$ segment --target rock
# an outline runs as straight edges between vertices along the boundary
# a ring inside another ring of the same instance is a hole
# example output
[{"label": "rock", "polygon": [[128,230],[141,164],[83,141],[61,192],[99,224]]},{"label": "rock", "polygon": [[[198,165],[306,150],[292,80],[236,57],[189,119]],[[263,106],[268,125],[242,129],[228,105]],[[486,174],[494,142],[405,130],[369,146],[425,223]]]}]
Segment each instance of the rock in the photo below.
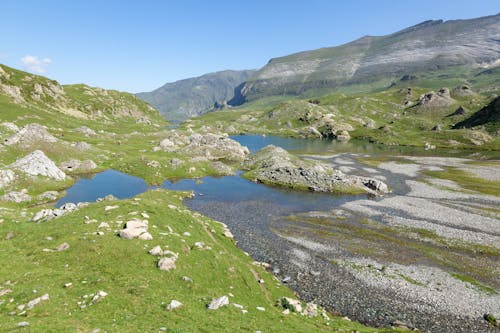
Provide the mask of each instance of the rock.
[{"label": "rock", "polygon": [[346,142],[350,140],[351,138],[349,132],[344,130],[339,130],[341,131],[337,131],[337,133],[335,135],[335,139],[342,142]]},{"label": "rock", "polygon": [[216,160],[239,161],[243,161],[249,153],[248,148],[240,145],[238,142],[227,137],[227,135],[223,135],[208,133],[202,135],[198,133],[193,133],[188,138],[188,145],[182,148],[181,151],[191,156],[203,156],[209,160],[213,161]]},{"label": "rock", "polygon": [[437,147],[436,146],[431,144],[427,142],[425,142],[424,145],[424,149],[427,150],[433,150]]},{"label": "rock", "polygon": [[56,138],[48,133],[45,127],[38,124],[33,123],[25,126],[20,130],[16,133],[10,137],[4,140],[4,144],[8,146],[14,145],[18,145],[22,147],[28,147],[31,145],[43,143],[54,143],[58,141]]},{"label": "rock", "polygon": [[493,140],[493,138],[487,133],[481,130],[467,130],[463,136],[466,140],[467,139],[473,144],[477,146],[480,146]]},{"label": "rock", "polygon": [[451,106],[457,102],[451,98],[449,88],[441,88],[437,93],[433,91],[427,93],[421,96],[420,96],[418,104],[421,106],[428,108],[443,107]]},{"label": "rock", "polygon": [[38,221],[53,217],[53,210],[51,209],[44,209],[36,213],[32,219],[33,222],[38,222]]},{"label": "rock", "polygon": [[10,239],[14,238],[15,235],[13,231],[9,231],[5,237],[4,239],[6,240],[10,240]]},{"label": "rock", "polygon": [[177,256],[172,256],[174,257],[166,257],[160,258],[160,260],[158,262],[158,267],[159,269],[164,271],[168,271],[172,269],[175,269],[176,267],[175,263],[177,259]]},{"label": "rock", "polygon": [[259,311],[262,311],[263,312],[267,310],[263,307],[258,306],[258,307],[255,308]]},{"label": "rock", "polygon": [[18,126],[13,123],[9,122],[2,122],[0,125],[9,131],[14,132],[18,132],[20,130]]},{"label": "rock", "polygon": [[30,154],[18,160],[9,166],[12,168],[19,170],[27,174],[34,176],[40,175],[60,181],[65,179],[66,177],[65,173],[58,168],[42,151],[36,150]]},{"label": "rock", "polygon": [[87,136],[93,136],[98,134],[93,130],[86,126],[82,126],[77,128],[76,127],[75,131],[80,132],[86,135]]},{"label": "rock", "polygon": [[104,210],[107,211],[113,210],[119,208],[119,207],[118,205],[115,205],[111,206],[105,206]]},{"label": "rock", "polygon": [[459,108],[452,113],[447,116],[448,117],[464,115],[468,112],[467,111],[463,106],[459,106]]},{"label": "rock", "polygon": [[30,322],[24,321],[20,322],[15,326],[20,327],[27,327],[31,324],[28,323]]},{"label": "rock", "polygon": [[83,142],[78,142],[74,144],[74,147],[78,150],[83,151],[88,150],[92,148],[92,146],[86,142],[82,141]]},{"label": "rock", "polygon": [[49,300],[49,295],[47,294],[45,294],[28,302],[26,306],[27,306],[28,310],[30,310],[34,308],[34,307],[40,303],[40,302]]},{"label": "rock", "polygon": [[98,229],[105,228],[110,228],[110,225],[106,222],[101,222],[98,227]]},{"label": "rock", "polygon": [[461,84],[454,88],[453,92],[455,95],[462,96],[472,96],[477,94],[467,85],[465,84]]},{"label": "rock", "polygon": [[47,191],[37,196],[37,200],[42,201],[52,201],[56,200],[59,195],[60,194],[56,191]]},{"label": "rock", "polygon": [[91,160],[86,160],[82,161],[75,159],[71,159],[67,161],[62,163],[61,162],[60,168],[63,170],[71,172],[76,172],[74,171],[81,172],[89,172],[97,168],[97,166],[95,162]]},{"label": "rock", "polygon": [[288,309],[293,312],[296,312],[301,313],[302,311],[302,305],[300,301],[298,300],[286,297],[282,297],[279,301],[279,303],[284,309]]},{"label": "rock", "polygon": [[334,169],[331,165],[317,161],[301,159],[289,153],[284,149],[270,145],[262,149],[258,152],[247,159],[242,167],[250,171],[245,175],[254,181],[302,190],[306,190],[318,192],[337,193],[342,193],[365,192],[373,194],[382,194],[388,191],[387,186],[382,182],[375,179],[364,177],[359,177],[345,174],[339,170]]},{"label": "rock", "polygon": [[13,202],[17,203],[28,202],[32,200],[32,197],[26,193],[28,191],[26,190],[21,190],[23,191],[15,192],[16,191],[9,192],[3,195],[1,198],[2,201],[6,201]]},{"label": "rock", "polygon": [[70,246],[67,242],[63,243],[56,247],[55,250],[57,252],[61,252],[66,250],[70,248]]},{"label": "rock", "polygon": [[172,300],[167,306],[166,309],[170,311],[180,307],[183,305],[182,303],[176,300]]},{"label": "rock", "polygon": [[183,275],[182,280],[186,282],[190,282],[192,283],[193,281],[190,277],[186,276],[184,276]]},{"label": "rock", "polygon": [[154,247],[148,252],[148,253],[154,256],[159,256],[163,254],[163,251],[159,245]]},{"label": "rock", "polygon": [[216,310],[223,306],[225,306],[229,305],[229,300],[228,296],[223,296],[212,300],[207,306],[209,310]]},{"label": "rock", "polygon": [[15,180],[15,175],[13,171],[8,169],[4,169],[6,170],[0,170],[0,189],[6,186]]},{"label": "rock", "polygon": [[430,130],[435,131],[442,131],[442,126],[439,124],[436,125]]},{"label": "rock", "polygon": [[96,303],[98,302],[108,295],[108,293],[104,291],[100,290],[93,296],[91,301],[92,303]]},{"label": "rock", "polygon": [[145,240],[151,240],[153,239],[152,235],[148,232],[145,232],[141,234],[138,237],[138,239]]},{"label": "rock", "polygon": [[318,308],[317,304],[313,303],[314,302],[310,302],[306,304],[306,308],[304,309],[303,314],[310,317],[316,317],[318,314]]},{"label": "rock", "polygon": [[291,277],[289,276],[287,276],[283,278],[282,281],[284,283],[289,283],[287,282],[291,281]]}]

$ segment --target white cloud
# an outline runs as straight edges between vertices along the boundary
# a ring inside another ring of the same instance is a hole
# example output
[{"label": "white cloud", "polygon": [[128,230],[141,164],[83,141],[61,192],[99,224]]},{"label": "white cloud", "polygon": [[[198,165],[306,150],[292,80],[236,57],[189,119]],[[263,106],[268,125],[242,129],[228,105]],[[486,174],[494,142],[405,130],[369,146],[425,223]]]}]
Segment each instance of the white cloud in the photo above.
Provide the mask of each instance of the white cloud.
[{"label": "white cloud", "polygon": [[41,59],[40,60],[38,56],[26,55],[20,59],[25,69],[35,73],[42,74],[46,72],[46,67],[52,62],[50,58],[45,58]]}]

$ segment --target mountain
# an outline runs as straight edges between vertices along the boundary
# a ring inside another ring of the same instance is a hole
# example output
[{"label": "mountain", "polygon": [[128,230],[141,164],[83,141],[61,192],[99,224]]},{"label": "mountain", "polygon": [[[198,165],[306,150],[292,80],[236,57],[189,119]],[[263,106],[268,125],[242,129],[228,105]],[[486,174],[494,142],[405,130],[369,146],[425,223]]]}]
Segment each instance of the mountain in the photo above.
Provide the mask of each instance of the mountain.
[{"label": "mountain", "polygon": [[500,14],[497,15],[465,20],[441,21],[427,21],[386,36],[366,36],[352,42],[339,46],[307,51],[272,59],[249,79],[239,87],[235,97],[229,104],[236,105],[270,96],[312,96],[331,92],[336,89],[347,87],[351,90],[365,91],[386,88],[395,82],[418,81],[440,81],[457,78],[466,79],[485,69],[500,65]]},{"label": "mountain", "polygon": [[237,71],[228,70],[211,73],[198,77],[186,79],[167,84],[151,92],[145,92],[137,94],[138,97],[155,107],[169,120],[178,121],[186,119],[190,117],[202,114],[222,105],[227,101],[233,98],[235,88],[250,77],[255,72],[252,70],[247,70]]}]

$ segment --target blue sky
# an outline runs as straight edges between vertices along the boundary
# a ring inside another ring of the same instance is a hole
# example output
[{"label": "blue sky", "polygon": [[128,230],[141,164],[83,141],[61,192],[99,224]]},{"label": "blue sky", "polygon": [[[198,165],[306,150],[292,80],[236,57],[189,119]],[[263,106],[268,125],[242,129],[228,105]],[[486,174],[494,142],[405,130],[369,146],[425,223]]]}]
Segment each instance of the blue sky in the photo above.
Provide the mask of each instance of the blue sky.
[{"label": "blue sky", "polygon": [[366,35],[385,35],[428,19],[462,19],[496,14],[500,12],[500,0],[453,1],[357,0],[340,1],[330,0],[268,0],[232,1],[202,0],[144,0],[140,1],[124,0],[17,0],[2,1],[0,25],[0,63],[42,74],[66,84],[79,83],[132,92],[149,91],[168,82],[219,70],[260,68],[271,58],[305,50],[338,45]]}]

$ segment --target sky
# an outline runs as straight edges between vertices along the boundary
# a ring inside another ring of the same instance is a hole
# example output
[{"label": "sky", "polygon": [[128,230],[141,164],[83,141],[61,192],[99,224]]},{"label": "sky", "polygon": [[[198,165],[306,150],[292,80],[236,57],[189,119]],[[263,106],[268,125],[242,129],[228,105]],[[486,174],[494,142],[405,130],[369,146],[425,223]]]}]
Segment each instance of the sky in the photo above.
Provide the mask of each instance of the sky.
[{"label": "sky", "polygon": [[500,10],[500,0],[439,0],[406,1],[402,0],[253,0],[246,1],[206,0],[28,0],[4,0],[1,5],[0,28],[0,63],[58,80],[62,84],[83,83],[94,86],[131,92],[150,91],[166,83],[224,69],[258,69],[272,58],[306,50],[339,45],[366,35],[385,35],[429,19],[464,19],[497,14]]}]

